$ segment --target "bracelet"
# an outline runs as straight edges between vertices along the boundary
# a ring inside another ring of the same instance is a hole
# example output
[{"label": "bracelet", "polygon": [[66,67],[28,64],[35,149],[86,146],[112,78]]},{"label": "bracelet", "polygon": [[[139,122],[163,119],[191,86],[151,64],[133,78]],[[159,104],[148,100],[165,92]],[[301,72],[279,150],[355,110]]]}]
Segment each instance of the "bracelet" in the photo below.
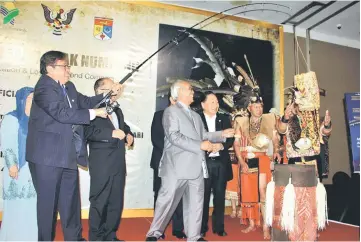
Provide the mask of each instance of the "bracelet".
[{"label": "bracelet", "polygon": [[325,124],[324,127],[326,129],[330,129],[332,125],[331,120],[329,124],[329,125],[326,126]]},{"label": "bracelet", "polygon": [[286,120],[284,116],[282,116],[281,121],[284,123],[288,123],[289,120],[287,118]]}]

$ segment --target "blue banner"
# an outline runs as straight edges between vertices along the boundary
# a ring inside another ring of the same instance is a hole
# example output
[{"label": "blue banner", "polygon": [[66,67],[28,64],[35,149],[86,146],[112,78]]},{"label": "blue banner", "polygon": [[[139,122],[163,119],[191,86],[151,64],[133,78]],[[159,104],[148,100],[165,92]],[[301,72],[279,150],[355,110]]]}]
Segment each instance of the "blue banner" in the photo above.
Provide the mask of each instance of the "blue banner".
[{"label": "blue banner", "polygon": [[359,173],[360,171],[360,93],[346,93],[345,96],[345,101],[347,113],[347,118],[350,136],[350,141],[352,153],[353,163],[353,169],[355,173]]}]

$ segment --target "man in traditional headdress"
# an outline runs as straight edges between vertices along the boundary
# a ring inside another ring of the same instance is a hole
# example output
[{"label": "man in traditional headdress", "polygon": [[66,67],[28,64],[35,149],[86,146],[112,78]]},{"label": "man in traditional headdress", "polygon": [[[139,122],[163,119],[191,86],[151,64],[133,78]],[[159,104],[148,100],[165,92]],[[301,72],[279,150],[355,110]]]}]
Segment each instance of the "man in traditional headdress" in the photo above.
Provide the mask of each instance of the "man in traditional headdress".
[{"label": "man in traditional headdress", "polygon": [[[278,143],[276,128],[276,117],[273,113],[263,114],[263,102],[260,96],[258,87],[253,88],[245,86],[240,94],[237,98],[238,103],[243,103],[249,113],[249,117],[237,117],[235,120],[235,136],[234,149],[241,168],[240,179],[241,192],[240,197],[242,212],[241,223],[246,224],[249,219],[249,227],[241,231],[247,233],[255,230],[255,226],[260,224],[260,217],[259,210],[261,210],[263,221],[265,221],[265,208],[266,188],[267,184],[271,179],[271,160],[267,153],[270,148],[273,149],[273,158],[280,160],[280,156],[277,151]],[[269,227],[264,223],[263,227],[264,239],[270,239]]]},{"label": "man in traditional headdress", "polygon": [[285,135],[286,139],[285,140],[286,153],[288,164],[308,163],[312,162],[317,164],[318,174],[319,178],[322,179],[322,174],[327,172],[322,169],[322,165],[320,162],[316,163],[321,152],[321,145],[327,142],[332,130],[331,123],[331,116],[327,109],[322,122],[319,121],[318,111],[301,111],[298,102],[297,95],[292,95],[292,96],[288,103],[285,113],[280,122],[278,122],[278,129],[281,134]]},{"label": "man in traditional headdress", "polygon": [[[322,175],[321,165],[317,166],[317,162],[320,158],[321,142],[326,142],[327,147],[327,138],[331,132],[331,117],[327,109],[323,122],[320,122],[319,114],[320,102],[319,91],[316,76],[314,72],[307,73],[295,76],[295,87],[292,87],[292,92],[284,115],[278,124],[278,129],[280,133],[284,135],[286,158],[284,163],[309,166],[296,166],[281,170],[275,180],[282,187],[281,181],[285,176],[288,181],[289,174],[292,170],[292,180],[288,183],[296,188],[293,196],[286,195],[286,189],[283,190],[276,187],[274,193],[275,203],[273,225],[280,224],[281,217],[279,213],[282,204],[282,210],[286,206],[291,208],[296,218],[292,220],[292,228],[286,233],[283,231],[280,232],[278,226],[273,227],[276,237],[271,239],[278,240],[282,237],[291,241],[315,241],[317,238],[317,230],[324,227],[327,216],[325,210],[326,196],[325,191],[317,180],[317,174],[321,179]],[[282,198],[284,203],[280,203],[277,198]],[[281,224],[287,224],[287,221],[281,221]]]}]

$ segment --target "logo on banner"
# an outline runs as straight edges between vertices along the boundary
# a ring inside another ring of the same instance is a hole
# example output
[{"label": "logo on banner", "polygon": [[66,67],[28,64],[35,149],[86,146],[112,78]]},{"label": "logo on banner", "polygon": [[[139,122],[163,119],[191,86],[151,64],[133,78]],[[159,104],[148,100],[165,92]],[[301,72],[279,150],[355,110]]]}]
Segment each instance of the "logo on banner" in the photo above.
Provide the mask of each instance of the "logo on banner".
[{"label": "logo on banner", "polygon": [[95,17],[94,20],[94,26],[93,35],[96,39],[103,40],[108,40],[112,38],[113,20],[114,19],[106,18]]},{"label": "logo on banner", "polygon": [[0,89],[0,98],[1,96],[6,97],[15,97],[16,92],[17,91],[13,90]]},{"label": "logo on banner", "polygon": [[1,5],[0,12],[4,17],[3,22],[3,24],[7,24],[9,23],[12,25],[14,25],[15,21],[15,17],[19,15],[19,9],[16,8],[13,2],[6,2]]},{"label": "logo on banner", "polygon": [[63,31],[69,29],[70,27],[70,23],[72,22],[74,14],[76,10],[76,8],[72,9],[66,13],[64,9],[63,9],[59,7],[53,10],[43,4],[41,4],[42,7],[44,11],[44,17],[46,21],[46,25],[51,29],[53,30],[53,34],[57,36],[61,36]]}]

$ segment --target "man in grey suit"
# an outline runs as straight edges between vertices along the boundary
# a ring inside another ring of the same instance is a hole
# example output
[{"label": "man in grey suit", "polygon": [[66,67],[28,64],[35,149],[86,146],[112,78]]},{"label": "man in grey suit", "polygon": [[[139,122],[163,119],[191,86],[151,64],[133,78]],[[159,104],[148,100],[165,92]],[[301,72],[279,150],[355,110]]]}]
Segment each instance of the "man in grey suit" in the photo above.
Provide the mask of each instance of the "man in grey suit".
[{"label": "man in grey suit", "polygon": [[190,83],[180,80],[171,85],[171,97],[178,102],[164,110],[163,124],[165,135],[163,154],[159,166],[159,176],[162,180],[161,186],[156,203],[153,221],[147,235],[146,241],[156,241],[163,233],[180,200],[183,199],[184,230],[189,241],[206,241],[200,236],[202,219],[204,194],[204,178],[208,177],[208,173],[205,158],[205,151],[211,152],[217,147],[210,142],[218,143],[224,142],[226,138],[234,136],[234,129],[227,129],[222,131],[212,132],[207,132],[204,127],[201,117],[189,107],[193,100],[194,93]]}]

